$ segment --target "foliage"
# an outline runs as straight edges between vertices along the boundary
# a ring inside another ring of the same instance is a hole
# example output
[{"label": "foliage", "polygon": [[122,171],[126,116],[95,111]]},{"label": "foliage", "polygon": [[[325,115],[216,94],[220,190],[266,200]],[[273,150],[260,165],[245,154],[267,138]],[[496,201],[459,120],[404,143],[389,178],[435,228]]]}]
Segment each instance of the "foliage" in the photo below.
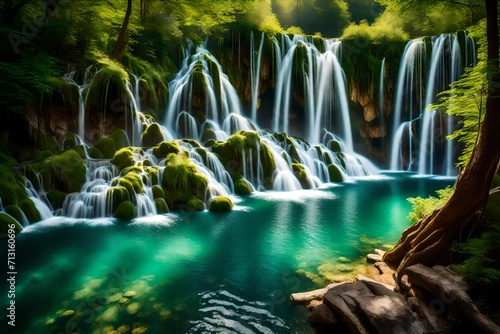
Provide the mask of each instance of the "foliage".
[{"label": "foliage", "polygon": [[371,43],[378,44],[385,42],[401,41],[405,41],[409,39],[409,35],[405,32],[400,19],[395,15],[389,12],[386,12],[371,25],[365,20],[360,21],[359,24],[352,23],[344,29],[341,39],[354,40],[370,41]]},{"label": "foliage", "polygon": [[447,188],[436,191],[438,197],[430,196],[427,198],[418,197],[414,198],[410,198],[406,199],[412,204],[413,211],[409,213],[408,218],[411,223],[414,223],[418,221],[422,218],[429,215],[436,209],[444,204],[449,198],[453,193],[454,189],[448,186]]}]

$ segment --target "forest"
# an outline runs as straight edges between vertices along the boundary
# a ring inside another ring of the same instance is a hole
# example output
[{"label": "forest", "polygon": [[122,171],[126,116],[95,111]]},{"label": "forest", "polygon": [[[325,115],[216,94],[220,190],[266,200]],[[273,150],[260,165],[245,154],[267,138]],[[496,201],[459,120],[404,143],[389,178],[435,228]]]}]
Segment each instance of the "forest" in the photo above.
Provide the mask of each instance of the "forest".
[{"label": "forest", "polygon": [[[494,0],[198,0],[108,0],[5,0],[0,6],[0,247],[8,267],[1,277],[14,278],[7,290],[1,289],[3,310],[15,304],[0,323],[7,333],[158,333],[165,329],[173,333],[231,332],[246,333],[383,332],[385,320],[394,328],[417,333],[476,331],[496,333],[500,324],[499,286],[500,282],[500,44],[498,2]],[[412,309],[399,319],[382,318],[383,306],[363,307],[365,299],[392,300],[399,310]],[[398,297],[359,279],[358,275],[381,281],[398,293]],[[366,259],[376,249],[378,261]],[[346,286],[353,283],[356,296]]]}]

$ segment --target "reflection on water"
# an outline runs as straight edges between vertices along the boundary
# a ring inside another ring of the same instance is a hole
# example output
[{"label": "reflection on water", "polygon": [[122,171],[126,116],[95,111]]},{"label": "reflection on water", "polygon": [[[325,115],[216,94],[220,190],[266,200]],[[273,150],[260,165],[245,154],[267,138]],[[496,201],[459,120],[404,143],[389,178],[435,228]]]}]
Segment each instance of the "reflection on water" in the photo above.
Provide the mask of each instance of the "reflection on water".
[{"label": "reflection on water", "polygon": [[[361,179],[328,188],[290,193],[258,193],[242,198],[233,212],[223,214],[207,212],[193,213],[174,213],[161,216],[139,218],[127,224],[110,219],[80,220],[57,217],[31,226],[16,238],[18,269],[16,299],[17,333],[58,333],[63,332],[102,333],[127,330],[131,333],[191,333],[214,332],[257,333],[310,333],[304,310],[289,304],[289,293],[316,288],[330,280],[346,277],[364,262],[365,253],[373,248],[396,242],[402,230],[408,226],[406,217],[411,207],[405,198],[419,195],[426,196],[438,189],[453,183],[454,179],[415,178],[405,174],[391,174],[380,178]],[[3,318],[0,330],[10,329]],[[1,290],[2,299],[7,294]]]}]

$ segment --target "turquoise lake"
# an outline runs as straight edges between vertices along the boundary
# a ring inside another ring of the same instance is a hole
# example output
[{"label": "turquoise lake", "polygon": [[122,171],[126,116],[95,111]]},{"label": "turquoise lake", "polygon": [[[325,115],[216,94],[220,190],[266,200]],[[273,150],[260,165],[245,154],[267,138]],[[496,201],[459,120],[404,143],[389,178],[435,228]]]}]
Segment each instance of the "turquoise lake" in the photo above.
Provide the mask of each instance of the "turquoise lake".
[{"label": "turquoise lake", "polygon": [[[127,329],[129,333],[310,333],[306,308],[292,305],[289,300],[290,293],[318,288],[331,275],[347,275],[359,265],[363,265],[366,254],[374,248],[396,244],[401,232],[409,225],[406,217],[411,209],[406,197],[434,195],[434,191],[453,184],[455,178],[424,177],[409,173],[388,173],[373,177],[356,179],[318,189],[293,192],[262,192],[246,197],[234,197],[236,208],[230,213],[194,212],[180,212],[122,222],[111,219],[82,220],[57,217],[32,225],[16,236],[16,328],[9,327],[3,315],[0,331],[4,333],[118,333]],[[5,314],[7,293],[2,283],[2,308]],[[2,241],[2,262],[6,263],[6,243]]]}]

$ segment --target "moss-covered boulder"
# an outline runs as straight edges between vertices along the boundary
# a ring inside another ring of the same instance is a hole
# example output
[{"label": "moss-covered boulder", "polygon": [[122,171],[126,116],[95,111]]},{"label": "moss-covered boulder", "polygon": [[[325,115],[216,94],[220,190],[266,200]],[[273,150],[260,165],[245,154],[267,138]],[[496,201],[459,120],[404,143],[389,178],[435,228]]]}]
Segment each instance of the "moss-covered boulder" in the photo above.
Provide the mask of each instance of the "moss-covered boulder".
[{"label": "moss-covered boulder", "polygon": [[23,222],[23,213],[19,206],[15,205],[9,205],[5,207],[5,212],[19,222]]},{"label": "moss-covered boulder", "polygon": [[16,234],[22,231],[22,226],[12,217],[7,214],[0,212],[0,238],[5,238],[8,234],[9,230],[13,227],[13,229]]},{"label": "moss-covered boulder", "polygon": [[110,203],[112,212],[116,212],[117,208],[124,202],[130,201],[131,200],[131,196],[129,191],[126,187],[122,186],[114,186],[116,187],[109,188],[107,191],[106,195],[107,199],[107,203]]},{"label": "moss-covered boulder", "polygon": [[158,145],[153,148],[153,153],[156,157],[158,160],[164,159],[170,154],[172,153],[177,154],[181,151],[179,144],[175,141],[163,141]]},{"label": "moss-covered boulder", "polygon": [[127,147],[130,145],[128,137],[126,133],[123,129],[119,128],[119,129],[114,130],[108,138],[110,138],[114,142],[116,150],[118,150],[122,148]]},{"label": "moss-covered boulder", "polygon": [[19,183],[14,173],[11,168],[5,165],[0,164],[0,199],[2,200],[2,204],[5,206],[12,204],[12,205],[16,205],[23,199],[27,197],[24,187]]},{"label": "moss-covered boulder", "polygon": [[136,209],[134,205],[131,201],[123,201],[117,208],[114,214],[114,217],[121,220],[130,220],[136,217]]},{"label": "moss-covered boulder", "polygon": [[344,181],[343,174],[338,166],[334,165],[335,164],[331,164],[329,165],[328,166],[328,171],[330,179],[330,182],[342,182]]},{"label": "moss-covered boulder", "polygon": [[78,145],[76,145],[72,150],[76,151],[78,154],[82,159],[86,159],[87,157],[87,149],[84,145],[80,144]]},{"label": "moss-covered boulder", "polygon": [[120,186],[126,188],[126,189],[131,199],[134,193],[139,194],[143,192],[144,188],[141,176],[134,172],[128,172],[125,176],[114,179],[112,183],[112,187],[116,187]]},{"label": "moss-covered boulder", "polygon": [[76,142],[75,135],[71,133],[68,133],[63,140],[63,147],[64,151],[66,151],[72,149],[76,146]]},{"label": "moss-covered boulder", "polygon": [[305,166],[299,163],[292,163],[291,167],[296,178],[297,178],[303,189],[308,189],[312,188],[312,186],[306,169]]},{"label": "moss-covered boulder", "polygon": [[102,154],[106,159],[112,159],[115,154],[117,150],[115,143],[113,139],[109,137],[105,137],[107,138],[102,138],[96,146]]},{"label": "moss-covered boulder", "polygon": [[86,181],[86,167],[82,158],[75,150],[70,150],[59,155],[55,155],[42,164],[41,171],[45,181],[45,184],[50,184],[49,180],[56,183],[56,189],[66,193],[78,192]]},{"label": "moss-covered boulder", "polygon": [[341,147],[341,145],[339,141],[334,140],[330,140],[328,143],[327,147],[332,151],[337,153],[342,152]]},{"label": "moss-covered boulder", "polygon": [[234,190],[235,194],[240,195],[247,195],[252,193],[254,189],[250,182],[243,177],[239,175],[233,178]]},{"label": "moss-covered boulder", "polygon": [[[265,143],[261,141],[256,131],[237,131],[224,142],[215,142],[211,148],[213,152],[219,156],[222,163],[231,176],[242,175],[243,171],[243,162],[247,163],[251,161],[253,164],[252,169],[257,172],[258,168],[257,163],[260,160],[262,166],[265,188],[272,188],[272,180],[276,165],[271,150]],[[258,153],[260,156],[256,157]]]},{"label": "moss-covered boulder", "polygon": [[160,126],[158,123],[154,122],[154,123],[150,124],[143,133],[141,137],[141,141],[143,146],[149,147],[157,145],[163,141],[164,139],[162,131]]},{"label": "moss-covered boulder", "polygon": [[60,150],[60,145],[55,138],[54,138],[50,136],[44,135],[39,137],[37,144],[37,148],[41,150],[46,150],[50,151],[55,154],[56,153]]},{"label": "moss-covered boulder", "polygon": [[169,212],[169,208],[166,202],[163,198],[156,198],[155,200],[155,204],[157,211],[158,214],[168,213]]},{"label": "moss-covered boulder", "polygon": [[90,158],[95,159],[102,159],[106,158],[104,156],[97,147],[91,147],[87,149],[87,152]]},{"label": "moss-covered boulder", "polygon": [[53,210],[61,209],[65,200],[65,195],[62,191],[56,190],[52,190],[48,192],[47,192],[46,196],[48,200],[51,205]]},{"label": "moss-covered boulder", "polygon": [[203,211],[205,209],[205,205],[203,201],[200,199],[194,196],[191,196],[186,202],[185,204],[187,205],[188,209],[199,211]]},{"label": "moss-covered boulder", "polygon": [[37,222],[41,220],[41,217],[39,212],[32,200],[28,199],[30,198],[25,198],[19,202],[19,206],[21,210],[22,210],[29,222],[32,223]]},{"label": "moss-covered boulder", "polygon": [[214,198],[210,201],[209,208],[210,211],[221,211],[223,212],[232,210],[234,206],[230,198],[223,196],[219,196]]},{"label": "moss-covered boulder", "polygon": [[133,154],[133,148],[131,147],[125,147],[127,148],[122,148],[116,152],[114,156],[111,161],[111,163],[118,167],[120,171],[127,167],[134,166],[135,162]]},{"label": "moss-covered boulder", "polygon": [[208,180],[204,175],[198,172],[196,167],[183,153],[177,154],[172,153],[168,155],[162,181],[162,185],[165,190],[165,197],[169,208],[179,208],[179,205],[186,204],[191,207],[200,207],[200,203],[194,203],[197,205],[192,205],[188,203],[189,201],[194,202],[195,198],[199,199],[202,205],[204,202],[200,200],[205,197],[205,196],[208,185]]},{"label": "moss-covered boulder", "polygon": [[165,198],[165,193],[162,187],[158,185],[154,185],[152,188],[153,197],[154,199]]}]

